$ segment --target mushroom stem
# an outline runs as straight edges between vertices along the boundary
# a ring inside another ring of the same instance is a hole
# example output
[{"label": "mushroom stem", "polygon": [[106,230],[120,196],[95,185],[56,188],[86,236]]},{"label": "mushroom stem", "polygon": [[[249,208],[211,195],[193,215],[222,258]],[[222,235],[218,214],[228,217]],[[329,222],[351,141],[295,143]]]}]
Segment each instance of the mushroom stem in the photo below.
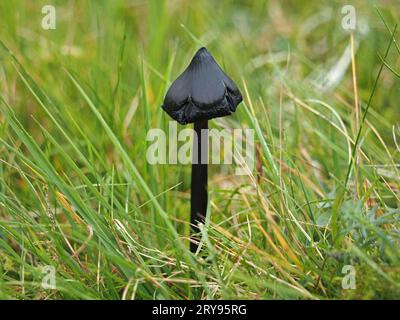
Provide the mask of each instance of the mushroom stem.
[{"label": "mushroom stem", "polygon": [[202,129],[208,129],[208,124],[208,120],[199,120],[194,123],[194,129],[197,137],[193,141],[193,155],[191,189],[191,214],[190,218],[191,228],[191,235],[190,250],[193,254],[197,251],[199,240],[198,236],[196,236],[200,230],[198,224],[200,223],[204,223],[207,209],[208,195],[207,189],[208,177],[208,130],[204,130],[201,134]]}]

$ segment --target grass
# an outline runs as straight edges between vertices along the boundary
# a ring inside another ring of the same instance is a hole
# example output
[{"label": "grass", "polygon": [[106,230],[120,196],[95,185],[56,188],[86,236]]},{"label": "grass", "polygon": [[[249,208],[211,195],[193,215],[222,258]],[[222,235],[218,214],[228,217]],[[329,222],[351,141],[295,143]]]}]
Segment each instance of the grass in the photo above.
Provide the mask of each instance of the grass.
[{"label": "grass", "polygon": [[[399,71],[400,51],[396,26],[400,20],[398,3],[393,0],[378,8],[369,1],[354,1],[358,29],[353,33],[343,30],[341,8],[346,3],[311,1],[306,7],[299,2],[261,1],[195,1],[53,1],[57,11],[57,29],[44,31],[41,27],[43,1],[28,2],[20,0],[0,3],[0,299],[400,299],[400,184]],[[233,116],[209,122],[212,128],[254,128],[256,152],[255,169],[250,176],[235,176],[234,166],[211,165],[209,169],[209,222],[203,230],[203,256],[192,255],[188,249],[189,222],[190,165],[151,165],[146,162],[146,134],[150,128],[167,129],[169,119],[160,107],[168,86],[189,62],[192,55],[202,44],[206,46],[241,89],[245,99]],[[56,290],[42,287],[44,265],[55,267]],[[356,289],[344,289],[342,283],[349,265],[355,269]]]}]

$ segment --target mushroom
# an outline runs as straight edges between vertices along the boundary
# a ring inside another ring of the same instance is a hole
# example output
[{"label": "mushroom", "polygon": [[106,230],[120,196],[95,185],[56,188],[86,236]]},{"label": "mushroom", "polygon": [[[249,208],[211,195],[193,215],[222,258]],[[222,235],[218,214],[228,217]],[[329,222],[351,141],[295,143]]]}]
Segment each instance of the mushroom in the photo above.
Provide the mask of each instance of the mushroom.
[{"label": "mushroom", "polygon": [[242,96],[236,84],[226,75],[206,48],[199,49],[186,69],[172,84],[168,90],[163,103],[162,108],[168,115],[181,124],[194,123],[194,128],[197,138],[193,140],[193,153],[191,191],[191,238],[190,249],[194,254],[197,250],[199,240],[195,235],[199,233],[199,223],[204,223],[207,209],[208,196],[207,189],[208,171],[207,173],[208,151],[208,120],[213,118],[226,116],[235,112],[237,106],[242,100]]}]

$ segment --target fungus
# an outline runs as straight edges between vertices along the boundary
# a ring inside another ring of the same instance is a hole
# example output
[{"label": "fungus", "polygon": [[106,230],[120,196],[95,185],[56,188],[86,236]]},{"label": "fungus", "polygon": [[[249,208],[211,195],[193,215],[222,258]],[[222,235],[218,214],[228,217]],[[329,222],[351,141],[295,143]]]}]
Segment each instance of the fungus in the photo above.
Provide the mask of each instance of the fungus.
[{"label": "fungus", "polygon": [[168,115],[181,124],[194,123],[194,128],[197,138],[193,140],[193,155],[191,189],[191,238],[190,249],[194,254],[197,250],[199,240],[195,235],[199,233],[199,223],[204,223],[207,208],[208,196],[207,188],[208,172],[207,168],[208,156],[208,120],[229,115],[235,112],[237,106],[242,100],[242,96],[237,86],[223,71],[212,56],[205,47],[199,49],[186,69],[172,84],[168,90],[163,103],[162,108]]}]

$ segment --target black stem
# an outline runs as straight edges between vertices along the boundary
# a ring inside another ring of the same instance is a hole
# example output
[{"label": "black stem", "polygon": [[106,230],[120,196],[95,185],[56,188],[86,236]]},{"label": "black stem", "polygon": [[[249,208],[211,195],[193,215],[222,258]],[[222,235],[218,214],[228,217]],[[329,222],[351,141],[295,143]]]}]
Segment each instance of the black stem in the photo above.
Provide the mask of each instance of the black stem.
[{"label": "black stem", "polygon": [[204,130],[201,134],[202,129],[208,129],[208,120],[201,120],[194,123],[194,128],[197,139],[194,138],[193,143],[193,158],[192,169],[191,192],[191,214],[190,218],[191,228],[191,234],[190,251],[194,253],[197,251],[199,240],[197,235],[200,230],[198,226],[199,222],[204,224],[207,209],[208,195],[207,191],[208,175],[208,130]]}]

